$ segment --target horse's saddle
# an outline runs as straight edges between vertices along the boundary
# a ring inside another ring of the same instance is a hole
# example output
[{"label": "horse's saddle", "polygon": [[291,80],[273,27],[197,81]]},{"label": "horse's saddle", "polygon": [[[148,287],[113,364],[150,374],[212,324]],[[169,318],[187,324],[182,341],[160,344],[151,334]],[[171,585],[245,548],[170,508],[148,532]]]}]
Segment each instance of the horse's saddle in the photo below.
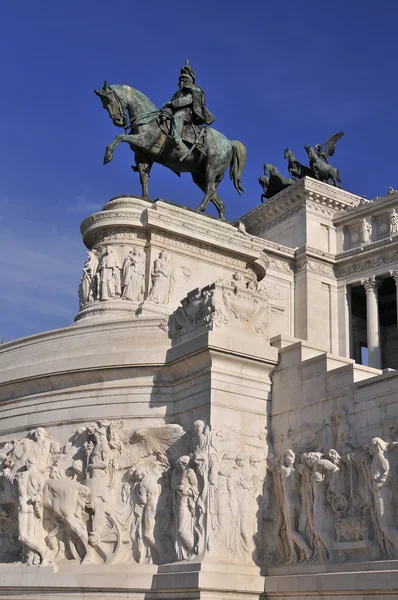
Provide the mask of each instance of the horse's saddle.
[{"label": "horse's saddle", "polygon": [[[189,143],[189,147],[195,144],[196,148],[205,155],[206,135],[207,128],[189,123],[183,125],[181,136],[183,142]],[[158,121],[161,131],[171,140],[173,139],[171,135],[171,125],[172,121],[171,118],[167,118],[166,121],[162,122]]]}]

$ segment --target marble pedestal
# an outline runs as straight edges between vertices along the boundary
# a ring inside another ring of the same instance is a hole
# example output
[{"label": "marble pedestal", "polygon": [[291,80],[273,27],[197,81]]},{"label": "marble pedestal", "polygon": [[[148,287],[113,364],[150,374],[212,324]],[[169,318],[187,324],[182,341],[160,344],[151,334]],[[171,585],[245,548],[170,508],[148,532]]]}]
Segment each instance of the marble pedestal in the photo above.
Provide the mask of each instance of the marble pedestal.
[{"label": "marble pedestal", "polygon": [[[11,598],[141,600],[181,599],[234,600],[371,598],[390,600],[398,594],[396,561],[384,539],[394,531],[394,490],[389,501],[385,485],[395,482],[397,467],[395,440],[398,384],[396,373],[356,365],[351,359],[327,353],[325,349],[291,336],[300,306],[295,304],[295,286],[301,285],[294,271],[294,252],[236,227],[161,201],[153,204],[133,196],[115,199],[82,223],[83,240],[90,253],[84,268],[80,289],[80,309],[72,326],[0,345],[0,600]],[[292,475],[284,454],[295,450],[297,504],[293,505],[281,480]],[[289,533],[300,534],[314,553],[306,563],[302,545],[289,543]],[[349,481],[354,491],[359,489],[366,502],[350,504]],[[391,521],[386,523],[377,501],[381,493]],[[331,522],[328,540],[322,525]],[[326,486],[323,500],[316,483]],[[376,489],[370,485],[374,480],[382,484]]]}]

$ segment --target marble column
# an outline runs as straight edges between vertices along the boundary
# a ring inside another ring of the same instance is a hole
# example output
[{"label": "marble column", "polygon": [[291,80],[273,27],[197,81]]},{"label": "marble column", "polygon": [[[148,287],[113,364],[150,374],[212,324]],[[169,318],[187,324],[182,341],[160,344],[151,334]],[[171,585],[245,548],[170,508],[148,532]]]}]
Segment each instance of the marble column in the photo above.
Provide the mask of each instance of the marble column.
[{"label": "marble column", "polygon": [[364,286],[366,293],[367,321],[367,333],[368,355],[368,363],[370,367],[381,369],[380,327],[379,323],[378,294],[377,290],[379,286],[379,283],[374,276],[360,282]]},{"label": "marble column", "polygon": [[396,301],[397,319],[397,328],[398,326],[398,270],[391,270],[390,273],[391,277],[394,279],[396,288]]},{"label": "marble column", "polygon": [[352,288],[346,285],[345,287],[346,323],[346,343],[347,347],[346,352],[346,356],[350,358],[354,350],[353,338],[352,317]]}]

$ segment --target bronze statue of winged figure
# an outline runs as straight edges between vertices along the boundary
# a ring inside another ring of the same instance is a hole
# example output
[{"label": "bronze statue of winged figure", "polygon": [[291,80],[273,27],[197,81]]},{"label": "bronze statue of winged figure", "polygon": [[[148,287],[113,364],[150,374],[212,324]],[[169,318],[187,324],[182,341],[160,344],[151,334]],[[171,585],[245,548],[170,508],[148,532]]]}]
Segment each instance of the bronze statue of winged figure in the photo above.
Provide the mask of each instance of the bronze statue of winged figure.
[{"label": "bronze statue of winged figure", "polygon": [[344,136],[344,132],[339,132],[330,137],[324,144],[316,144],[315,146],[316,154],[321,158],[327,163],[329,162],[328,159],[331,155],[332,157],[335,153],[336,147],[336,143]]}]

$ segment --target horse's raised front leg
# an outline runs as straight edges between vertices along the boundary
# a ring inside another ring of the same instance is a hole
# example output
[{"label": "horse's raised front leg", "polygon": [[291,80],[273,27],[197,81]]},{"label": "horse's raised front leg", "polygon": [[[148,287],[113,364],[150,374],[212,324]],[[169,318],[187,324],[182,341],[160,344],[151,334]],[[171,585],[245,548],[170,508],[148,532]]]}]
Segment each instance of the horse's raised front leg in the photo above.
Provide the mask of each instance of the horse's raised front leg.
[{"label": "horse's raised front leg", "polygon": [[124,141],[127,136],[124,134],[118,134],[114,139],[106,148],[106,150],[103,162],[105,164],[109,163],[113,159],[113,155],[114,151],[119,144],[120,143]]},{"label": "horse's raised front leg", "polygon": [[138,170],[140,178],[140,182],[142,187],[142,197],[145,199],[149,199],[148,184],[150,173],[151,168],[153,164],[153,162],[143,157],[136,153],[135,158],[136,156],[136,169]]}]

